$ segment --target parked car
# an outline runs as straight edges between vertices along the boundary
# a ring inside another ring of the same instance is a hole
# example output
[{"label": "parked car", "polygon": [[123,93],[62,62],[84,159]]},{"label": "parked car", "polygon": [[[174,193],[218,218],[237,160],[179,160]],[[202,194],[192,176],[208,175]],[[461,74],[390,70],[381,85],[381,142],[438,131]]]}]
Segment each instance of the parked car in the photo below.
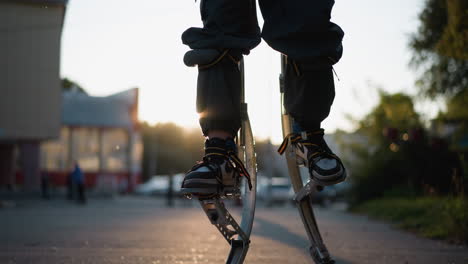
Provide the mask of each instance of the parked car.
[{"label": "parked car", "polygon": [[287,202],[292,200],[291,190],[291,186],[288,179],[279,177],[275,177],[258,185],[258,189],[257,196],[259,200],[264,202],[266,205],[270,206],[276,204],[283,204]]},{"label": "parked car", "polygon": [[[160,196],[168,194],[169,180],[169,175],[157,175],[150,178],[151,179],[144,183],[139,185],[135,188],[135,193],[141,195],[149,195]],[[172,180],[173,180],[172,185],[172,190],[174,195],[180,195],[180,188],[185,174],[174,174]]]},{"label": "parked car", "polygon": [[324,187],[322,191],[318,191],[313,194],[312,197],[312,202],[320,205],[324,207],[326,207],[332,203],[345,200],[346,198],[347,193],[350,187],[350,183],[346,181],[333,185]]},{"label": "parked car", "polygon": [[336,201],[337,195],[336,186],[334,185],[330,185],[332,186],[327,186],[322,189],[321,191],[317,191],[312,194],[311,197],[312,203],[314,203],[318,204],[323,207],[326,207],[332,203]]}]

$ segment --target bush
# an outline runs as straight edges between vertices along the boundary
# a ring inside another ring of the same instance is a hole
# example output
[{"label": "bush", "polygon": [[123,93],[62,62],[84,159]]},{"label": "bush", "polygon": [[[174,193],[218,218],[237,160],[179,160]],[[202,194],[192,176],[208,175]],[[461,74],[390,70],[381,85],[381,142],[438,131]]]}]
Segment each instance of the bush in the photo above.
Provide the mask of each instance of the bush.
[{"label": "bush", "polygon": [[416,198],[384,198],[365,202],[358,206],[353,207],[351,210],[358,213],[362,213],[378,219],[389,221],[406,230],[413,231],[425,237],[437,239],[443,239],[454,242],[468,244],[468,200],[461,198],[422,197]]},{"label": "bush", "polygon": [[440,140],[431,139],[431,141],[423,137],[418,140],[398,141],[383,141],[372,151],[367,151],[354,147],[354,152],[356,156],[355,162],[351,166],[353,171],[351,197],[351,204],[357,204],[372,199],[383,197],[390,191],[398,190],[403,193],[399,195],[392,195],[398,197],[415,196],[425,194],[436,194],[440,195],[457,194],[456,188],[453,182],[454,169],[461,171],[461,165],[456,154],[450,151],[447,145]]},{"label": "bush", "polygon": [[458,199],[448,199],[445,204],[444,210],[444,214],[447,219],[447,223],[449,232],[449,236],[456,241],[461,241],[468,245],[468,200],[466,199],[456,198]]}]

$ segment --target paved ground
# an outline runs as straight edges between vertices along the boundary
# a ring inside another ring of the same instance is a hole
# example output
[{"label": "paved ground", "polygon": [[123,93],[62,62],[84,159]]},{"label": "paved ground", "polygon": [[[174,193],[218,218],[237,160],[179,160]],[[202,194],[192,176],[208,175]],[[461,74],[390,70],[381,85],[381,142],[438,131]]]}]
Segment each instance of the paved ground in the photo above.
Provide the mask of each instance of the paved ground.
[{"label": "paved ground", "polygon": [[[0,209],[0,263],[29,263],[33,264],[82,263],[224,263],[229,249],[224,240],[210,224],[197,204],[179,201],[176,208],[165,208],[163,202],[151,199],[131,198],[119,198],[108,200],[91,200],[87,206],[79,206],[63,201],[37,202],[19,202],[17,207]],[[395,230],[387,225],[369,220],[365,217],[350,215],[338,210],[319,210],[317,214],[324,238],[337,263],[348,264],[374,263],[409,264],[468,264],[468,248],[422,239],[410,234]],[[308,243],[295,207],[269,208],[260,207],[257,211],[251,248],[245,263],[289,263],[293,264],[312,263],[306,250]]]}]

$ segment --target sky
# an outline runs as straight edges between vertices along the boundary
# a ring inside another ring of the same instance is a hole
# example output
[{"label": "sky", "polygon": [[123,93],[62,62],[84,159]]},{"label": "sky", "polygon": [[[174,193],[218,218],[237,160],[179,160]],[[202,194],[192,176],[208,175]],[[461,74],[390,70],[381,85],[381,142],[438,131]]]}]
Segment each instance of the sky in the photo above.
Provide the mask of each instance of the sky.
[{"label": "sky", "polygon": [[[139,118],[153,124],[159,122],[171,122],[190,128],[198,128],[198,117],[195,106],[197,69],[184,66],[182,58],[188,48],[182,44],[180,37],[184,30],[193,26],[201,26],[199,15],[199,1],[188,0],[166,1],[142,0],[71,0],[68,5],[63,29],[61,59],[61,75],[77,82],[92,95],[104,96],[134,87],[140,87]],[[350,131],[355,127],[349,116],[357,119],[369,112],[378,102],[377,86],[388,92],[403,92],[413,95],[417,93],[414,84],[418,74],[408,66],[411,56],[408,44],[410,34],[416,31],[418,24],[417,18],[425,0],[400,0],[386,1],[364,0],[337,0],[332,15],[332,20],[345,30],[343,59],[334,67],[340,80],[335,81],[336,95],[330,116],[321,124],[328,133],[339,129]],[[274,143],[281,142],[280,101],[278,78],[280,70],[280,55],[263,42],[245,58],[246,78],[246,99],[254,134],[260,138],[271,138]],[[417,104],[417,109],[429,118],[437,113],[437,107],[427,102]],[[259,10],[259,25],[263,24]]]}]

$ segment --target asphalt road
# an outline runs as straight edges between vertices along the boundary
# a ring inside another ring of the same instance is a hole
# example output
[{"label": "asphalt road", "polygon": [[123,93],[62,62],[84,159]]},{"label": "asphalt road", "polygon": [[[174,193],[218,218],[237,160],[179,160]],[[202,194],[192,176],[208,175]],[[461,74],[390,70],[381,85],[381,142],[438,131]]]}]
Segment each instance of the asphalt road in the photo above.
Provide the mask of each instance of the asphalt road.
[{"label": "asphalt road", "polygon": [[[166,208],[164,202],[151,199],[126,197],[122,198],[90,200],[87,206],[80,206],[64,201],[20,201],[16,207],[0,209],[0,263],[20,263],[43,264],[72,263],[145,263],[149,264],[164,263],[224,263],[229,251],[228,245],[214,227],[209,222],[197,203],[177,201],[175,208]],[[317,216],[326,244],[337,263],[348,264],[364,263],[419,264],[468,264],[468,248],[420,238],[412,234],[397,230],[386,224],[368,220],[366,217],[347,214],[339,210],[317,210]],[[296,209],[290,206],[274,208],[263,208],[259,206],[256,213],[251,247],[245,263],[276,263],[289,264],[312,263],[307,251],[308,242]]]}]

